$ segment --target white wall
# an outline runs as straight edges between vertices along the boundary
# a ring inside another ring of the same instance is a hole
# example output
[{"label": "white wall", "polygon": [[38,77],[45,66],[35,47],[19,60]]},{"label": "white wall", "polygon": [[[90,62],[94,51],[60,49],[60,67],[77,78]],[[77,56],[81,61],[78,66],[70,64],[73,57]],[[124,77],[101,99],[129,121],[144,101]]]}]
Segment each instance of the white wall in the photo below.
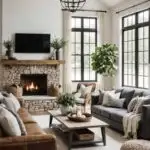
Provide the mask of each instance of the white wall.
[{"label": "white wall", "polygon": [[119,49],[119,66],[116,79],[116,87],[120,87],[122,84],[122,49],[121,44],[122,46],[121,40],[122,38],[121,33],[122,35],[121,25],[122,27],[121,21],[122,17],[132,13],[140,11],[146,9],[150,7],[150,2],[143,4],[139,6],[137,6],[131,9],[129,9],[118,14],[116,14],[117,11],[122,10],[129,7],[137,4],[141,2],[143,2],[143,0],[129,0],[127,3],[126,1],[119,4],[112,9],[112,42],[118,45]]},{"label": "white wall", "polygon": [[[2,46],[2,0],[0,0],[0,57],[1,59]],[[2,67],[0,63],[0,85],[2,80],[1,76],[2,72]]]},{"label": "white wall", "polygon": [[[58,0],[3,0],[3,20],[2,18],[3,26],[3,33],[2,40],[5,40],[10,39],[14,37],[14,33],[47,33],[52,35],[52,37],[56,36],[57,37],[62,37],[62,12],[60,6],[60,4]],[[14,56],[19,59],[40,59],[47,58],[49,54],[15,54]],[[4,54],[4,50],[3,48],[3,52]]]}]

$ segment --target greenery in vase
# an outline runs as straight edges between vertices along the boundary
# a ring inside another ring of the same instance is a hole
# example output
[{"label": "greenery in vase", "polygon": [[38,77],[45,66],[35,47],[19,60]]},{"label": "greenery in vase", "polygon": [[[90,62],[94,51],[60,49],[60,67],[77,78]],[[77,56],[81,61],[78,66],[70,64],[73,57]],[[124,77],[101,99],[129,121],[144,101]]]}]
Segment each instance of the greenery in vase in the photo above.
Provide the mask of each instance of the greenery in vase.
[{"label": "greenery in vase", "polygon": [[51,47],[58,51],[59,49],[63,48],[66,44],[67,42],[60,38],[58,38],[54,39],[51,43]]},{"label": "greenery in vase", "polygon": [[118,56],[118,49],[116,45],[114,44],[105,44],[100,47],[97,47],[94,53],[93,52],[91,56],[92,60],[92,64],[91,62],[92,68],[93,70],[100,74],[108,76],[113,76],[115,73],[117,69],[116,63]]},{"label": "greenery in vase", "polygon": [[60,95],[58,98],[58,99],[57,103],[66,107],[71,106],[73,107],[74,106],[76,101],[74,95],[69,93],[67,93]]},{"label": "greenery in vase", "polygon": [[3,43],[4,47],[8,50],[12,50],[11,49],[13,46],[13,42],[10,40],[5,41]]}]

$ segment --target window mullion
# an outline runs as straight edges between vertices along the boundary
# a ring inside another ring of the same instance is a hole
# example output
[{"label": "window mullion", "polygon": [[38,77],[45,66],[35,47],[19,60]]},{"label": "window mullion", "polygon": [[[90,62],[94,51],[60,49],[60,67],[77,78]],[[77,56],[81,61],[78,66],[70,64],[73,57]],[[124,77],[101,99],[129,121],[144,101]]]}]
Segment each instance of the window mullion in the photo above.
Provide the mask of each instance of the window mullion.
[{"label": "window mullion", "polygon": [[[139,52],[138,54],[139,49],[138,42],[138,27],[136,27],[135,30],[135,84],[137,88],[138,86],[138,75],[139,69],[138,64],[139,66],[139,60],[138,56]],[[136,16],[136,26],[138,23],[138,15],[136,14],[135,18]]]},{"label": "window mullion", "polygon": [[84,32],[83,27],[84,29],[83,21],[83,17],[81,20],[81,81],[84,81]]}]

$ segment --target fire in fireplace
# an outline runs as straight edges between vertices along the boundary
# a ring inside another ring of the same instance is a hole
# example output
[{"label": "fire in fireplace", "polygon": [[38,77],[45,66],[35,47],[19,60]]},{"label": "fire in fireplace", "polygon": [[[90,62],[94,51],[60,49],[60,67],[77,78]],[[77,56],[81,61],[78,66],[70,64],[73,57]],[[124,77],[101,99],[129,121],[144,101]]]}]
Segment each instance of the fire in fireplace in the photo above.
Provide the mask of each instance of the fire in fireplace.
[{"label": "fire in fireplace", "polygon": [[23,86],[23,95],[47,95],[47,75],[45,74],[22,74],[21,77],[21,83]]}]

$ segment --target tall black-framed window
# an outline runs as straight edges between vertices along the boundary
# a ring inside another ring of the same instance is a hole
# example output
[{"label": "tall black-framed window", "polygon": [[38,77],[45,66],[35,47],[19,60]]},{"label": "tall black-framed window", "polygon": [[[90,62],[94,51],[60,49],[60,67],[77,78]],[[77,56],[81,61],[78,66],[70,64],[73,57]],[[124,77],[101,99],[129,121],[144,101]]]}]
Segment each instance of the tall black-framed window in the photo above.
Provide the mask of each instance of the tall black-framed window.
[{"label": "tall black-framed window", "polygon": [[122,22],[122,47],[123,51],[122,56],[122,85],[124,86],[128,86],[140,88],[149,88],[149,79],[150,81],[149,72],[149,62],[150,56],[149,58],[150,50],[150,9],[148,9],[123,17]]},{"label": "tall black-framed window", "polygon": [[89,81],[96,81],[97,79],[96,73],[92,70],[91,63],[91,55],[95,50],[96,45],[97,47],[97,18],[91,17],[72,17],[72,81],[80,81],[84,82]]}]

